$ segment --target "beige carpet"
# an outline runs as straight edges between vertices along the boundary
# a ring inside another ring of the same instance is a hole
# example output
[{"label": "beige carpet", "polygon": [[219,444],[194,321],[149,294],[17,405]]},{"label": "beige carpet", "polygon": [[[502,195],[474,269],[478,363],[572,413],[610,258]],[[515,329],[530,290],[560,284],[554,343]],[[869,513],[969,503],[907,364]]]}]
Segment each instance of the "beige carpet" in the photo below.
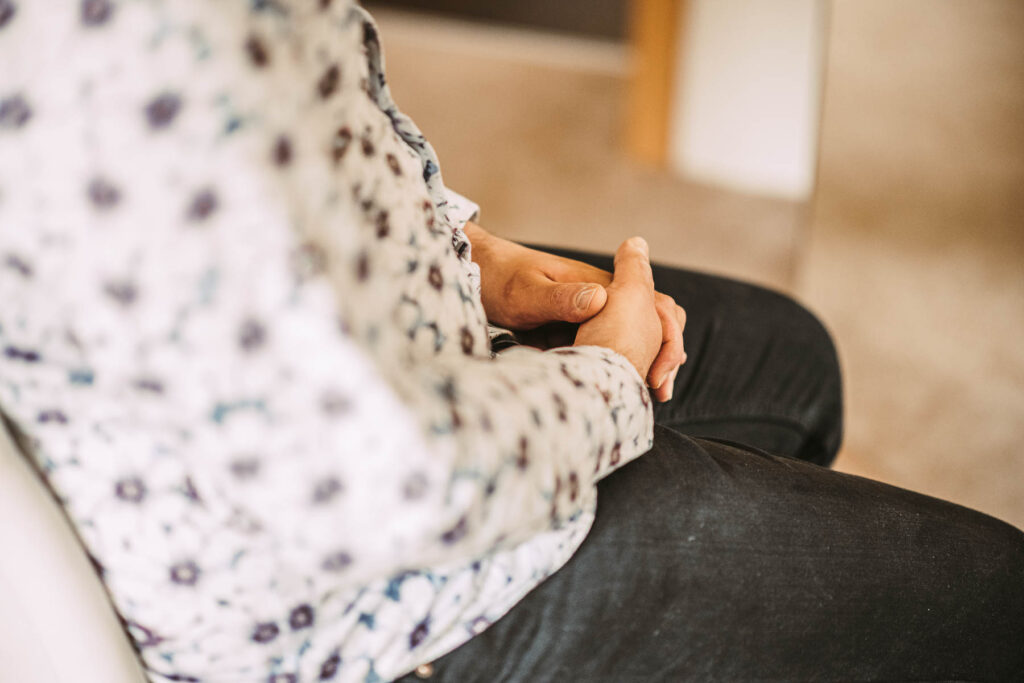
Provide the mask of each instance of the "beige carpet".
[{"label": "beige carpet", "polygon": [[847,374],[849,430],[839,467],[973,506],[1024,527],[1024,4],[1016,0],[903,0],[838,0],[834,5],[823,127],[818,198],[797,287],[825,317],[837,334]]},{"label": "beige carpet", "polygon": [[623,162],[619,150],[624,83],[621,74],[582,45],[578,59],[544,60],[545,49],[503,50],[482,40],[432,42],[438,31],[406,16],[379,14],[396,101],[417,121],[438,149],[447,183],[481,203],[484,226],[515,239],[609,251],[630,234],[645,234],[659,260],[728,274],[794,291],[815,308],[836,334],[847,374],[848,436],[837,467],[973,506],[1024,526],[1024,4],[1016,0],[906,0],[838,0],[834,3],[823,126],[819,193],[811,207],[703,187]]},{"label": "beige carpet", "polygon": [[416,31],[418,18],[375,10],[381,29],[392,93],[400,107],[411,115],[433,144],[440,158],[445,182],[482,205],[481,224],[493,231],[517,240],[611,251],[627,237],[640,233],[649,239],[654,256],[667,263],[712,269],[785,287],[795,274],[795,228],[803,210],[789,202],[751,197],[687,183],[665,174],[623,162],[619,148],[625,81],[605,60],[594,56],[587,43],[576,43],[581,58],[570,66],[544,64],[549,45],[534,45],[528,36],[509,40],[496,36],[498,45],[471,33],[475,27],[422,20],[422,33]]}]

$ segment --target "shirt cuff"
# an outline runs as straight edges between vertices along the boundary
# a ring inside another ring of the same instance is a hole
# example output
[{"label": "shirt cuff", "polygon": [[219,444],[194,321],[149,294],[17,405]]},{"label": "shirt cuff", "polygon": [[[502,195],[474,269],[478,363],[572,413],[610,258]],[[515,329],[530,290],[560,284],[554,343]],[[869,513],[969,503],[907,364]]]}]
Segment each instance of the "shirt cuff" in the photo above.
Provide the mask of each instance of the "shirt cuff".
[{"label": "shirt cuff", "polygon": [[445,212],[451,224],[459,229],[463,229],[466,223],[471,220],[477,220],[479,216],[480,208],[477,204],[458,193],[446,187],[444,187],[444,193],[446,200]]}]

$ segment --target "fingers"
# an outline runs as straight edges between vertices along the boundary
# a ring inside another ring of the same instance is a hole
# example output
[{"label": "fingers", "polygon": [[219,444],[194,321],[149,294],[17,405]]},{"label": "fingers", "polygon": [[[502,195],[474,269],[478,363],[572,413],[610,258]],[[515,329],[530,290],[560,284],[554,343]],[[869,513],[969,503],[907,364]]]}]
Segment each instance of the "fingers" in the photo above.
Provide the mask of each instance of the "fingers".
[{"label": "fingers", "polygon": [[662,402],[672,399],[674,383],[680,365],[686,363],[687,357],[684,346],[683,332],[685,328],[686,318],[685,310],[676,304],[673,298],[661,293],[656,293],[656,306],[662,325],[662,346],[651,367],[647,380],[648,386],[652,387],[655,400]]},{"label": "fingers", "polygon": [[539,273],[529,278],[517,289],[517,298],[522,301],[524,323],[539,325],[551,322],[567,322],[576,323],[586,321],[602,310],[607,301],[607,293],[602,286],[591,283],[557,283]]},{"label": "fingers", "polygon": [[653,290],[653,278],[649,258],[649,248],[645,240],[641,237],[632,237],[621,244],[615,254],[614,263],[613,286],[620,286],[626,284],[640,284]]},{"label": "fingers", "polygon": [[649,259],[649,247],[642,237],[633,237],[623,243],[616,252],[612,288],[627,285],[640,285],[650,290],[654,295],[655,307],[662,327],[661,346],[648,371],[647,383],[653,390],[655,399],[662,402],[671,399],[679,366],[687,360],[683,343],[683,330],[685,326],[685,312],[671,297],[654,291],[653,276]]},{"label": "fingers", "polygon": [[549,285],[547,298],[550,309],[553,315],[552,320],[571,322],[582,322],[596,315],[604,306],[607,301],[607,294],[603,286],[590,283],[557,284]]},{"label": "fingers", "polygon": [[[508,280],[500,296],[505,324],[514,329],[525,330],[553,322],[583,323],[603,310],[608,300],[608,292],[599,282],[611,280],[606,272],[563,258],[564,264],[560,261],[545,262],[538,267],[523,270]],[[642,238],[634,237],[622,244],[616,254],[616,271],[614,281],[618,286],[639,285],[653,293],[653,281],[648,256],[648,246]],[[573,282],[564,281],[571,274],[580,279]]]},{"label": "fingers", "polygon": [[[676,318],[679,324],[681,333],[685,333],[686,317],[685,309],[678,305],[672,300],[675,311]],[[682,359],[679,364],[685,364],[687,359],[687,355],[684,347]]]},{"label": "fingers", "polygon": [[661,386],[657,389],[651,390],[655,401],[660,402],[665,402],[671,400],[673,395],[675,379],[678,373],[678,365],[669,375]]},{"label": "fingers", "polygon": [[662,325],[662,344],[658,354],[651,366],[647,379],[648,386],[654,389],[655,400],[664,401],[670,399],[673,391],[673,381],[680,365],[686,361],[682,334],[685,321],[685,313],[681,313],[682,309],[676,305],[674,300],[666,295],[657,292],[656,297],[656,309]]},{"label": "fingers", "polygon": [[604,286],[610,285],[612,280],[612,273],[582,262],[562,257],[546,255],[550,257],[543,264],[543,270],[552,280],[569,283],[582,282],[595,283]]}]

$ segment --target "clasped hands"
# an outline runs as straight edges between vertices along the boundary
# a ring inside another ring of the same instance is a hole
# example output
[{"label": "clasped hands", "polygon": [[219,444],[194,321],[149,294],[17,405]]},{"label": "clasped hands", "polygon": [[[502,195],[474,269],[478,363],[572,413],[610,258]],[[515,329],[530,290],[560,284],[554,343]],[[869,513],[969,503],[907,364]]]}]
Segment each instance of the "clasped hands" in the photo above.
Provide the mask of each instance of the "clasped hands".
[{"label": "clasped hands", "polygon": [[526,344],[544,349],[572,345],[595,345],[612,349],[627,358],[652,390],[656,401],[670,400],[678,368],[686,359],[683,342],[686,313],[672,298],[655,290],[646,241],[636,236],[627,240],[616,250],[613,274],[574,260],[534,250],[495,236],[470,221],[464,228],[472,244],[472,260],[480,266],[482,302],[489,321],[514,331]]}]

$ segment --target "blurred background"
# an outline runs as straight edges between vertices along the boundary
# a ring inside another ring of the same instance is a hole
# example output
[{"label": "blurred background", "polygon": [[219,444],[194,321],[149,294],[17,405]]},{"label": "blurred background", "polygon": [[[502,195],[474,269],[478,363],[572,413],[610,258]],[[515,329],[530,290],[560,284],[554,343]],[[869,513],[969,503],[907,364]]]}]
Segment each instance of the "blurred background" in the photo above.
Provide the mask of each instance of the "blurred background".
[{"label": "blurred background", "polygon": [[1024,527],[1024,3],[1016,0],[581,0],[553,3],[542,0],[392,0],[365,3],[380,23],[393,94],[438,149],[446,183],[482,205],[481,223],[493,232],[520,241],[608,251],[633,233],[646,236],[656,260],[750,280],[791,293],[815,310],[835,335],[846,372],[847,436],[836,467],[974,507]]}]

